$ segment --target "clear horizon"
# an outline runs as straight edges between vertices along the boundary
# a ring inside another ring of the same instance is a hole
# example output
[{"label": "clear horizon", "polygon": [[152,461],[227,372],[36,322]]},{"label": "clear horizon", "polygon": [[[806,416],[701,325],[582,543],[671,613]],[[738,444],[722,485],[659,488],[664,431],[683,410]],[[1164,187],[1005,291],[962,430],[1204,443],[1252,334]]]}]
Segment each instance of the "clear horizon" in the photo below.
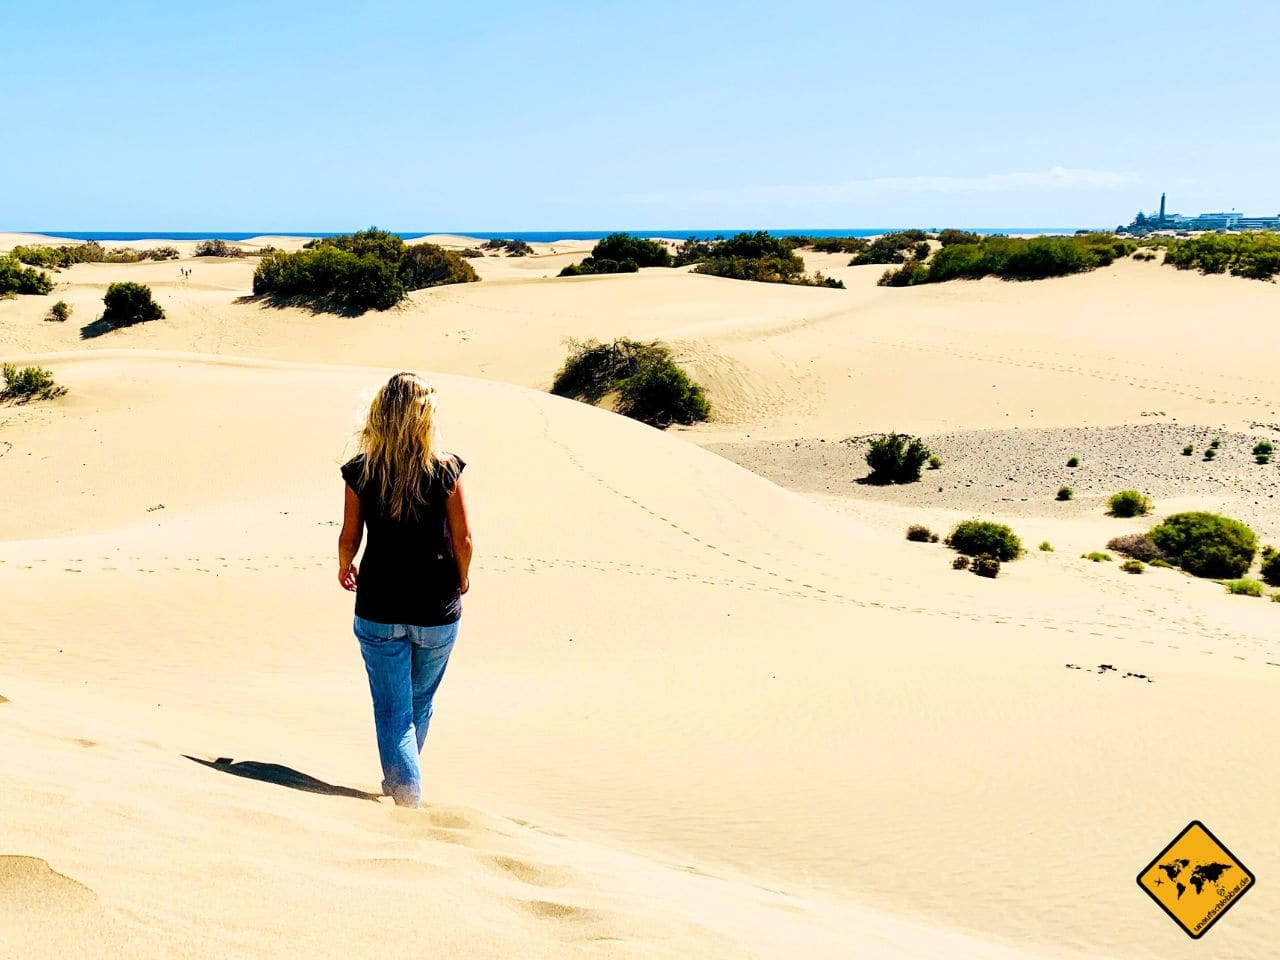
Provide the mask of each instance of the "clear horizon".
[{"label": "clear horizon", "polygon": [[[1256,216],[1280,213],[1280,132],[1258,109],[1280,78],[1276,60],[1251,57],[1246,82],[1226,85],[1238,39],[1280,35],[1280,8],[1259,2],[1172,2],[1155,10],[1083,0],[1065,18],[1059,8],[994,0],[962,9],[932,0],[890,9],[817,1],[789,20],[772,4],[715,0],[692,6],[657,0],[642,7],[608,8],[578,0],[469,9],[388,0],[359,9],[330,0],[265,5],[226,0],[212,23],[203,12],[128,0],[67,14],[52,4],[10,11],[0,43],[0,81],[15,94],[6,105],[7,134],[16,146],[0,154],[0,176],[11,185],[0,208],[0,230],[73,222],[84,232],[185,232],[184,224],[224,233],[243,223],[275,223],[274,233],[342,232],[377,223],[468,223],[470,233],[593,232],[591,227],[510,228],[510,223],[804,223],[816,231],[849,225],[1071,224],[1114,227],[1169,196],[1169,210],[1187,214],[1234,209]],[[1202,63],[1205,38],[1225,38],[1215,66]]]}]

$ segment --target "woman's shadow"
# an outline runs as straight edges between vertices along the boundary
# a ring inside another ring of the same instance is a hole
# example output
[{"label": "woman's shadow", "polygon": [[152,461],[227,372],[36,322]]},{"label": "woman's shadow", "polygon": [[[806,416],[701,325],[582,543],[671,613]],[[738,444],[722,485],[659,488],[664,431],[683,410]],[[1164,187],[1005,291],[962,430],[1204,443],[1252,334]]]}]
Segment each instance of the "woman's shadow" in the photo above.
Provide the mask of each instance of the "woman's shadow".
[{"label": "woman's shadow", "polygon": [[274,784],[306,792],[376,801],[380,800],[382,796],[352,788],[330,784],[291,768],[278,764],[253,761],[234,761],[229,758],[220,758],[211,761],[184,754],[186,758],[204,766],[232,775]]}]

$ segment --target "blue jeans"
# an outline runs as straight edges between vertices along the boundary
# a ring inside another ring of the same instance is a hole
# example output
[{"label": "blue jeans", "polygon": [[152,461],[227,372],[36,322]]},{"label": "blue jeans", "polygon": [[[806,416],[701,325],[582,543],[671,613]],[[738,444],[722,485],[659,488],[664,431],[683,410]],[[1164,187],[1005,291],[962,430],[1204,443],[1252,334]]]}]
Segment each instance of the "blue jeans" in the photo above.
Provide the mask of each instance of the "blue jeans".
[{"label": "blue jeans", "polygon": [[354,621],[354,632],[359,641],[370,684],[378,746],[384,778],[382,791],[401,806],[417,806],[421,797],[421,777],[419,759],[433,711],[433,698],[440,684],[457,635],[459,622],[429,627],[400,624],[384,624],[356,617]]}]

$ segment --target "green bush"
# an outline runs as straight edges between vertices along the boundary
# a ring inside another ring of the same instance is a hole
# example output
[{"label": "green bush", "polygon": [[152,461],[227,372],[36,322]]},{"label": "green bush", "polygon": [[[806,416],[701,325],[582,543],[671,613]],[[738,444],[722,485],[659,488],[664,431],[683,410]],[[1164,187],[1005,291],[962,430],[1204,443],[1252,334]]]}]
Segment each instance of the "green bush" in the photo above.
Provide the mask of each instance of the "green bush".
[{"label": "green bush", "polygon": [[64,300],[58,300],[50,309],[45,319],[49,321],[64,322],[70,318],[73,309]]},{"label": "green bush", "polygon": [[1066,466],[1069,468],[1075,468],[1079,466],[1079,457],[1073,456],[1068,459]]},{"label": "green bush", "polygon": [[1280,235],[1273,232],[1248,232],[1235,234],[1205,234],[1198,237],[1175,240],[1169,243],[1164,262],[1179,269],[1197,269],[1206,274],[1227,272],[1240,277],[1263,280],[1270,280],[1280,273]]},{"label": "green bush", "polygon": [[1203,460],[1210,461],[1216,458],[1216,448],[1210,447],[1204,451]]},{"label": "green bush", "polygon": [[1153,505],[1150,499],[1140,492],[1135,490],[1124,490],[1112,495],[1108,502],[1108,512],[1114,517],[1127,518],[1147,514],[1151,512]]},{"label": "green bush", "polygon": [[958,570],[966,570],[969,566],[969,557],[961,555],[954,558],[952,562],[952,568]]},{"label": "green bush", "polygon": [[1120,569],[1124,572],[1132,574],[1142,574],[1145,569],[1144,563],[1135,559],[1129,559],[1121,564]]},{"label": "green bush", "polygon": [[869,481],[878,484],[899,484],[912,482],[920,480],[922,467],[932,454],[920,438],[894,433],[871,438],[864,458],[871,469]]},{"label": "green bush", "polygon": [[918,524],[913,524],[908,527],[906,534],[906,540],[914,542],[938,542],[939,538],[938,535],[933,533],[928,527]]},{"label": "green bush", "polygon": [[713,255],[714,243],[689,237],[677,247],[673,262],[675,266],[685,266],[705,261]]},{"label": "green bush", "polygon": [[1209,446],[1213,449],[1218,449],[1221,445],[1221,438],[1216,437],[1211,440]]},{"label": "green bush", "polygon": [[935,455],[931,455],[928,461],[929,469],[934,470],[940,469],[943,464],[943,462],[939,456]]},{"label": "green bush", "polygon": [[164,246],[138,251],[140,258],[145,260],[160,261],[166,261],[178,259],[180,255],[178,250],[171,246]]},{"label": "green bush", "polygon": [[1192,456],[1194,451],[1194,446],[1191,444],[1186,444],[1182,450],[1182,456]]},{"label": "green bush", "polygon": [[1275,447],[1268,440],[1261,440],[1253,447],[1252,452],[1256,460],[1260,464],[1264,464],[1268,463]]},{"label": "green bush", "polygon": [[1011,561],[1017,558],[1022,551],[1021,541],[1007,525],[974,519],[960,522],[956,525],[946,539],[946,544],[961,553],[972,556],[989,555],[1001,561]]},{"label": "green bush", "polygon": [[675,363],[667,347],[657,342],[641,343],[623,338],[607,344],[594,341],[570,341],[571,352],[556,377],[551,391],[555,394],[594,403],[616,389],[619,396],[618,413],[661,427],[674,423],[687,424],[710,418],[710,406],[700,386],[693,382]]},{"label": "green bush", "polygon": [[0,392],[0,399],[11,399],[25,401],[36,399],[50,399],[66,393],[66,388],[58,386],[53,379],[51,372],[39,367],[28,367],[20,369],[12,363],[4,363],[0,369],[4,382],[4,390]]},{"label": "green bush", "polygon": [[45,295],[52,291],[53,287],[52,277],[42,271],[33,267],[24,267],[17,258],[10,256],[0,256],[0,295],[13,294],[36,295]]},{"label": "green bush", "polygon": [[24,263],[56,270],[68,267],[78,263],[134,263],[151,257],[151,251],[138,251],[127,248],[105,249],[94,240],[83,244],[54,246],[20,245],[13,248],[12,255]]},{"label": "green bush", "polygon": [[241,258],[246,255],[243,249],[222,239],[212,239],[199,242],[195,247],[194,256],[199,257]]},{"label": "green bush", "polygon": [[[1109,234],[1088,233],[1072,236],[1048,236],[1029,238],[1014,238],[996,235],[980,237],[973,235],[966,237],[949,236],[942,249],[931,257],[927,274],[913,282],[942,282],[958,279],[977,279],[991,274],[1009,280],[1032,280],[1083,272],[1107,265],[1135,250],[1133,242]],[[885,262],[902,262],[891,259]]]},{"label": "green bush", "polygon": [[1112,538],[1107,545],[1108,549],[1140,561],[1149,562],[1164,558],[1163,552],[1148,533],[1131,533]]},{"label": "green bush", "polygon": [[1054,552],[1054,549],[1049,541],[1042,541],[1039,546],[1039,550],[1043,552]]},{"label": "green bush", "polygon": [[[534,254],[533,248],[527,242],[517,239],[490,239],[481,244],[481,249],[507,253],[511,257],[522,257]],[[476,256],[483,255],[477,253]]]},{"label": "green bush", "polygon": [[636,272],[641,267],[671,267],[675,262],[670,251],[659,241],[637,237],[624,233],[614,233],[600,240],[594,247],[591,254],[579,263],[568,265],[560,272],[560,276],[572,276]]},{"label": "green bush", "polygon": [[985,554],[974,557],[970,565],[972,572],[980,576],[991,578],[996,578],[1000,572],[1001,562],[998,558]]},{"label": "green bush", "polygon": [[477,282],[479,277],[475,270],[460,253],[429,243],[422,243],[407,246],[400,261],[399,270],[400,279],[407,291],[447,284]]},{"label": "green bush", "polygon": [[319,307],[360,312],[369,309],[386,310],[401,301],[409,291],[444,284],[479,281],[479,276],[460,254],[426,242],[407,246],[399,236],[373,227],[353,234],[312,241],[301,250],[293,253],[274,251],[261,257],[253,277],[254,294],[307,301]]},{"label": "green bush", "polygon": [[1223,584],[1227,593],[1233,595],[1240,595],[1252,597],[1260,597],[1264,595],[1264,588],[1262,583],[1248,578],[1241,578],[1227,581]]},{"label": "green bush", "polygon": [[790,241],[802,241],[796,246],[803,246],[821,253],[852,254],[858,254],[866,250],[871,243],[868,239],[861,237],[829,237],[823,238],[798,237],[783,239]]},{"label": "green bush", "polygon": [[943,247],[959,244],[975,244],[980,242],[982,238],[978,233],[949,228],[940,231],[937,238]]},{"label": "green bush", "polygon": [[[910,230],[887,233],[875,238],[849,262],[851,266],[874,264],[892,264],[903,263],[912,259],[923,259],[916,256],[917,246],[927,240],[927,234],[919,230]],[[923,253],[926,257],[929,249],[926,242]]]},{"label": "green bush", "polygon": [[907,261],[901,268],[886,270],[876,283],[881,286],[898,287],[916,285],[929,282],[929,268],[917,260]]},{"label": "green bush", "polygon": [[1089,560],[1093,562],[1111,562],[1113,558],[1105,552],[1095,551],[1083,554],[1082,553],[1081,558]]},{"label": "green bush", "polygon": [[686,425],[710,419],[710,406],[700,386],[692,381],[684,371],[668,358],[664,361],[643,365],[636,374],[620,382],[618,386],[619,394],[618,413],[661,428],[677,423]]},{"label": "green bush", "polygon": [[1162,557],[1158,557],[1148,561],[1148,565],[1152,567],[1166,568],[1171,569],[1176,569],[1175,565],[1171,563],[1166,559]]},{"label": "green bush", "polygon": [[1234,578],[1243,576],[1252,564],[1257,545],[1256,536],[1247,526],[1235,520],[1210,513],[1192,511],[1172,515],[1150,531],[1150,536],[1169,560],[1193,575],[1214,578]]},{"label": "green bush", "polygon": [[1267,583],[1273,586],[1280,586],[1280,554],[1273,550],[1269,552],[1264,551],[1261,569],[1261,577]]},{"label": "green bush", "polygon": [[154,302],[150,287],[134,282],[116,282],[109,286],[103,299],[105,307],[102,321],[113,328],[161,319],[165,316],[163,309]]},{"label": "green bush", "polygon": [[1073,497],[1073,491],[1071,487],[1063,486],[1057,491],[1056,498],[1059,501],[1070,501]]}]

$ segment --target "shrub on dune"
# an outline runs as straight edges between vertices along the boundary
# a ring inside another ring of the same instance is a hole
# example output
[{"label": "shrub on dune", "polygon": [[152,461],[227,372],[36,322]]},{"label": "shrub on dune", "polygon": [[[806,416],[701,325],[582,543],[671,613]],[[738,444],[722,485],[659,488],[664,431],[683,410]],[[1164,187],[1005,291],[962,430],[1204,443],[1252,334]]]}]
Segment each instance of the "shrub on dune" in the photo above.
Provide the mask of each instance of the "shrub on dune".
[{"label": "shrub on dune", "polygon": [[824,287],[844,289],[843,281],[818,274],[806,275],[804,261],[796,255],[791,244],[764,231],[741,233],[712,244],[708,255],[695,267],[693,272],[736,280]]},{"label": "shrub on dune", "polygon": [[1080,555],[1082,559],[1087,559],[1093,562],[1111,562],[1113,558],[1105,552],[1095,551]]},{"label": "shrub on dune", "polygon": [[1164,553],[1148,533],[1133,533],[1112,538],[1107,544],[1108,549],[1113,550],[1126,556],[1144,562],[1151,562],[1155,560],[1164,558]]},{"label": "shrub on dune", "polygon": [[1144,563],[1135,559],[1129,559],[1121,564],[1120,569],[1124,572],[1131,574],[1140,574],[1144,573],[1145,567]]},{"label": "shrub on dune", "polygon": [[1139,491],[1133,490],[1125,490],[1112,495],[1108,502],[1108,511],[1114,517],[1127,518],[1147,514],[1151,512],[1153,505],[1150,499]]},{"label": "shrub on dune", "polygon": [[960,522],[956,525],[946,539],[946,544],[961,553],[971,556],[987,555],[1001,561],[1011,561],[1017,558],[1022,551],[1021,541],[1007,525],[974,519]]},{"label": "shrub on dune", "polygon": [[870,438],[865,456],[866,463],[872,469],[867,481],[877,484],[900,484],[914,482],[920,479],[923,466],[932,454],[921,439],[903,434],[892,433]]},{"label": "shrub on dune", "polygon": [[201,257],[242,258],[246,255],[243,249],[222,239],[212,239],[199,242],[195,247],[194,256]]},{"label": "shrub on dune", "polygon": [[399,236],[374,228],[352,234],[318,240],[293,253],[276,251],[262,256],[253,276],[253,294],[308,301],[318,307],[360,312],[369,309],[385,310],[402,301],[409,291],[437,285],[479,281],[478,275],[462,256],[433,244],[406,245]]},{"label": "shrub on dune", "polygon": [[0,256],[0,295],[10,294],[41,295],[47,294],[53,290],[53,279],[41,270],[23,266],[16,257]]},{"label": "shrub on dune", "polygon": [[1196,269],[1203,273],[1229,273],[1241,277],[1268,281],[1280,274],[1280,235],[1273,232],[1246,232],[1234,234],[1219,234],[1207,233],[1198,237],[1173,240],[1168,243],[1164,263],[1179,269]]},{"label": "shrub on dune", "polygon": [[906,540],[914,542],[937,542],[939,539],[938,535],[933,533],[927,526],[917,524],[913,524],[908,527],[906,534]]},{"label": "shrub on dune", "polygon": [[1208,512],[1191,511],[1172,515],[1150,531],[1151,538],[1169,560],[1193,575],[1212,578],[1239,578],[1247,572],[1256,553],[1257,541],[1254,532],[1238,521]]},{"label": "shrub on dune", "polygon": [[972,572],[980,576],[991,578],[996,578],[999,574],[1001,567],[1001,561],[994,556],[984,554],[974,557],[970,565]]},{"label": "shrub on dune", "polygon": [[50,371],[43,368],[33,366],[20,369],[12,363],[5,363],[0,370],[4,383],[4,388],[0,393],[0,399],[16,400],[25,402],[35,399],[51,399],[66,393],[66,388],[56,384]]},{"label": "shrub on dune", "polygon": [[[480,245],[480,250],[491,250],[497,253],[505,253],[511,257],[522,257],[534,254],[533,248],[525,241],[517,239],[495,238],[486,241]],[[482,256],[478,251],[474,256]]]},{"label": "shrub on dune", "polygon": [[569,265],[562,269],[560,276],[577,276],[598,274],[635,273],[640,267],[671,267],[675,260],[670,251],[660,242],[623,233],[614,233],[600,240],[593,248],[591,254],[579,263]]},{"label": "shrub on dune", "polygon": [[943,247],[964,243],[972,244],[980,242],[981,236],[976,233],[950,228],[940,231],[937,238]]},{"label": "shrub on dune", "polygon": [[46,320],[56,322],[65,322],[70,318],[72,311],[72,307],[62,300],[58,300],[50,309],[45,318]]},{"label": "shrub on dune", "polygon": [[1262,583],[1248,578],[1240,578],[1223,583],[1227,593],[1233,595],[1240,595],[1252,597],[1260,597],[1264,595],[1264,588]]},{"label": "shrub on dune", "polygon": [[163,309],[154,301],[151,290],[148,286],[134,282],[116,282],[109,286],[103,299],[105,309],[101,321],[112,327],[130,326],[139,323],[162,319],[165,315]]},{"label": "shrub on dune", "polygon": [[644,343],[621,338],[608,344],[592,341],[570,341],[571,352],[558,373],[552,387],[554,394],[594,403],[616,390],[618,397],[617,412],[661,428],[676,423],[687,425],[710,418],[710,406],[700,386],[692,381],[675,362],[668,347],[658,342]]}]

